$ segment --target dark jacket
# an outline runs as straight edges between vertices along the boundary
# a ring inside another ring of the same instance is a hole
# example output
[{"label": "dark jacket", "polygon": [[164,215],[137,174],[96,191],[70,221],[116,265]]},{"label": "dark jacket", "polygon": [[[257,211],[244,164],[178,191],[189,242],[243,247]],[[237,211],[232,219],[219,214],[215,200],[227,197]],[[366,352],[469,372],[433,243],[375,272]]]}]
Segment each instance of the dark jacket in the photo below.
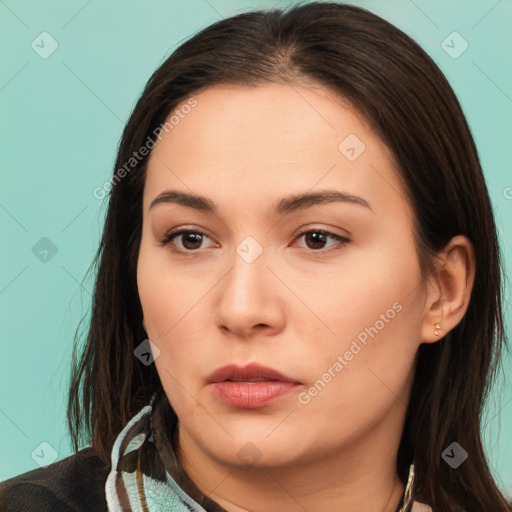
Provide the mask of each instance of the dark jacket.
[{"label": "dark jacket", "polygon": [[92,447],[86,447],[75,454],[54,463],[44,468],[35,469],[12,478],[0,483],[0,512],[106,512],[105,484],[110,468],[104,465]]}]

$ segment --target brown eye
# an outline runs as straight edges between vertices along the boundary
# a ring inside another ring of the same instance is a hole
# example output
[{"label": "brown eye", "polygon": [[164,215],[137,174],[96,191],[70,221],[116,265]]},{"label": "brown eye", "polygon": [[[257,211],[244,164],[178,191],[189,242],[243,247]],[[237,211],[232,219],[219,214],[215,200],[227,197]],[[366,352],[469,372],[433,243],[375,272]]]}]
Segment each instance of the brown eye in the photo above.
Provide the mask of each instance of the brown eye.
[{"label": "brown eye", "polygon": [[[170,245],[172,250],[179,253],[198,252],[200,252],[196,250],[201,248],[201,245],[205,238],[210,238],[205,234],[199,231],[187,230],[181,230],[169,233],[160,242],[161,245]],[[175,243],[175,239],[181,239],[177,248],[171,247],[177,243]]]},{"label": "brown eye", "polygon": [[[304,235],[305,237],[306,244],[309,248],[314,249],[320,249],[324,248],[324,245],[327,241],[327,237],[324,233],[316,232],[309,232]],[[311,245],[308,243],[310,241]]]},{"label": "brown eye", "polygon": [[[168,245],[174,253],[183,254],[200,252],[201,246],[205,239],[210,239],[207,235],[199,231],[182,229],[177,231],[171,232],[165,235],[164,239],[159,242],[164,246]],[[325,230],[316,229],[305,231],[300,234],[296,239],[304,238],[306,244],[306,248],[313,252],[327,252],[331,250],[329,248],[324,251],[323,250],[330,239],[339,242],[330,245],[339,246],[332,249],[340,248],[350,242],[348,238],[340,236]]]},{"label": "brown eye", "polygon": [[304,231],[297,238],[304,237],[307,249],[311,249],[312,251],[317,252],[325,248],[325,245],[329,239],[333,239],[338,241],[338,245],[342,246],[350,242],[349,239],[324,230],[315,229],[315,230]]},{"label": "brown eye", "polygon": [[198,233],[191,232],[186,234],[181,234],[181,243],[185,249],[190,250],[198,249],[202,242],[202,235]]}]

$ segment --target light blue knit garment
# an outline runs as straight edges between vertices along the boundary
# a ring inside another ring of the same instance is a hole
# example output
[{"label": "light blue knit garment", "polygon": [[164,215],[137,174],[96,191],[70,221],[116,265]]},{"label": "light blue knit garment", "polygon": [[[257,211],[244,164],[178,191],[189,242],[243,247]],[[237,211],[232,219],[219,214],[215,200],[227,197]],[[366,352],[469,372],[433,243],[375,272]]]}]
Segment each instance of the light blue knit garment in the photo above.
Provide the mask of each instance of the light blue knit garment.
[{"label": "light blue knit garment", "polygon": [[[152,436],[148,437],[145,432],[152,410],[152,404],[144,407],[128,422],[115,440],[111,455],[112,469],[107,478],[105,487],[106,497],[109,512],[206,512],[204,508],[188,496],[178,485],[166,470],[167,482],[159,481],[138,471],[130,472],[119,470],[118,464],[124,455],[139,449],[146,440],[153,442]],[[126,492],[130,505],[121,506],[120,496]],[[139,492],[137,480],[137,473],[142,484],[143,490]]]}]

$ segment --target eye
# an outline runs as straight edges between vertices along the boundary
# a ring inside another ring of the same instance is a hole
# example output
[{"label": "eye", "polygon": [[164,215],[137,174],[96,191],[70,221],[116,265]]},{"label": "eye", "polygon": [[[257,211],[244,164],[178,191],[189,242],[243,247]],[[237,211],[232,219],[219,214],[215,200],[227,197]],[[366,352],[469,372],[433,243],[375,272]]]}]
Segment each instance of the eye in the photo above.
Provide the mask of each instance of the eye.
[{"label": "eye", "polygon": [[[204,232],[186,229],[180,229],[180,230],[168,232],[160,242],[162,246],[170,245],[172,251],[180,254],[184,254],[197,252],[205,238],[210,238]],[[310,249],[313,252],[329,252],[327,251],[322,251],[326,242],[329,238],[338,242],[338,246],[343,246],[351,241],[347,238],[322,229],[310,229],[299,234],[296,239],[303,237],[306,242],[306,249]],[[177,247],[174,241],[179,238],[181,239],[180,243],[181,247]]]},{"label": "eye", "polygon": [[[183,254],[195,252],[199,252],[195,249],[199,249],[204,238],[209,238],[204,232],[185,229],[180,230],[166,233],[165,237],[159,243],[164,246],[169,245],[174,252]],[[176,239],[181,236],[181,248],[176,248],[172,247],[174,244],[174,239]]]},{"label": "eye", "polygon": [[306,247],[310,249],[314,252],[329,252],[327,251],[319,251],[319,249],[324,249],[324,245],[329,238],[338,241],[338,245],[341,247],[349,243],[351,241],[346,237],[340,236],[328,231],[320,229],[313,229],[304,231],[297,236],[297,239],[300,239],[301,237],[305,237]]}]

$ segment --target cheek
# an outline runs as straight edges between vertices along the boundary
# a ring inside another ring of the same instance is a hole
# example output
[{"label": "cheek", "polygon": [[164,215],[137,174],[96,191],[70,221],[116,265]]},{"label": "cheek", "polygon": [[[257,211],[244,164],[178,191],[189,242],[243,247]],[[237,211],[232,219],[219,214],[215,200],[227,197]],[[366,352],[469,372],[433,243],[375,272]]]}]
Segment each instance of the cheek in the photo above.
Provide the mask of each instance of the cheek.
[{"label": "cheek", "polygon": [[137,270],[137,281],[138,291],[148,335],[153,336],[155,342],[163,342],[179,326],[180,320],[188,314],[197,300],[198,288],[190,285],[190,280],[183,277],[183,272],[176,271],[169,265],[170,259],[166,250],[159,247],[153,247],[144,238],[140,249]]},{"label": "cheek", "polygon": [[[145,325],[148,338],[159,347],[160,353],[154,363],[166,394],[173,405],[181,410],[180,404],[186,397],[183,393],[184,388],[188,390],[192,384],[186,380],[190,374],[190,360],[191,354],[190,347],[185,351],[179,349],[183,344],[179,342],[180,331],[187,322],[187,299],[180,290],[187,290],[186,286],[181,289],[179,280],[175,276],[171,279],[168,271],[158,266],[158,258],[151,249],[145,250],[141,247],[138,264],[137,275],[139,295],[143,311]],[[195,405],[193,401],[186,406],[193,409]]]},{"label": "cheek", "polygon": [[398,396],[405,401],[411,371],[417,351],[423,303],[423,289],[421,285],[421,275],[414,248],[402,246],[398,252],[395,248],[381,248],[377,251],[362,253],[327,281],[329,286],[328,290],[316,289],[315,293],[309,293],[308,299],[331,332],[321,337],[317,335],[314,346],[305,346],[301,355],[309,380],[304,399],[322,415],[327,410],[333,412],[350,410],[352,414],[370,414],[372,408],[376,411],[381,407],[386,407]]},{"label": "cheek", "polygon": [[173,269],[166,251],[159,248],[148,247],[143,244],[140,251],[137,272],[138,290],[143,312],[147,335],[160,349],[160,356],[154,361],[165,388],[172,386],[174,381],[173,376],[184,382],[194,373],[190,371],[196,362],[201,362],[204,349],[204,331],[206,319],[212,317],[204,309],[205,301],[201,301],[211,286],[203,280],[184,275],[183,271]]},{"label": "cheek", "polygon": [[[337,343],[319,348],[316,352],[304,353],[300,359],[308,361],[307,373],[309,378],[302,392],[297,395],[297,407],[298,417],[313,419],[320,438],[334,439],[343,431],[348,437],[361,435],[381,422],[383,418],[390,414],[398,414],[406,407],[412,377],[417,346],[412,339],[417,328],[408,316],[408,306],[395,304],[395,309],[376,308],[376,311],[383,313],[386,320],[369,320],[363,329],[355,328],[353,336],[340,335],[337,339]],[[340,331],[344,328],[340,322]]]},{"label": "cheek", "polygon": [[161,273],[156,265],[153,264],[149,251],[145,251],[141,248],[138,265],[137,274],[137,280],[139,296],[143,312],[146,329],[152,341],[158,343],[164,331],[172,326],[173,316],[175,309],[173,304],[169,302],[173,296],[172,290],[168,285],[165,274]]},{"label": "cheek", "polygon": [[414,324],[421,304],[413,302],[417,292],[417,288],[421,281],[421,274],[414,248],[411,244],[399,246],[387,245],[380,243],[373,247],[355,248],[348,252],[339,265],[331,266],[329,271],[306,279],[296,279],[296,294],[303,298],[319,321],[309,316],[304,321],[310,320],[324,336],[324,340],[334,349],[341,349],[352,340],[359,336],[363,343],[368,329],[374,333],[377,328],[380,338],[386,338],[386,333],[392,338],[398,335],[397,329],[407,318]]}]

